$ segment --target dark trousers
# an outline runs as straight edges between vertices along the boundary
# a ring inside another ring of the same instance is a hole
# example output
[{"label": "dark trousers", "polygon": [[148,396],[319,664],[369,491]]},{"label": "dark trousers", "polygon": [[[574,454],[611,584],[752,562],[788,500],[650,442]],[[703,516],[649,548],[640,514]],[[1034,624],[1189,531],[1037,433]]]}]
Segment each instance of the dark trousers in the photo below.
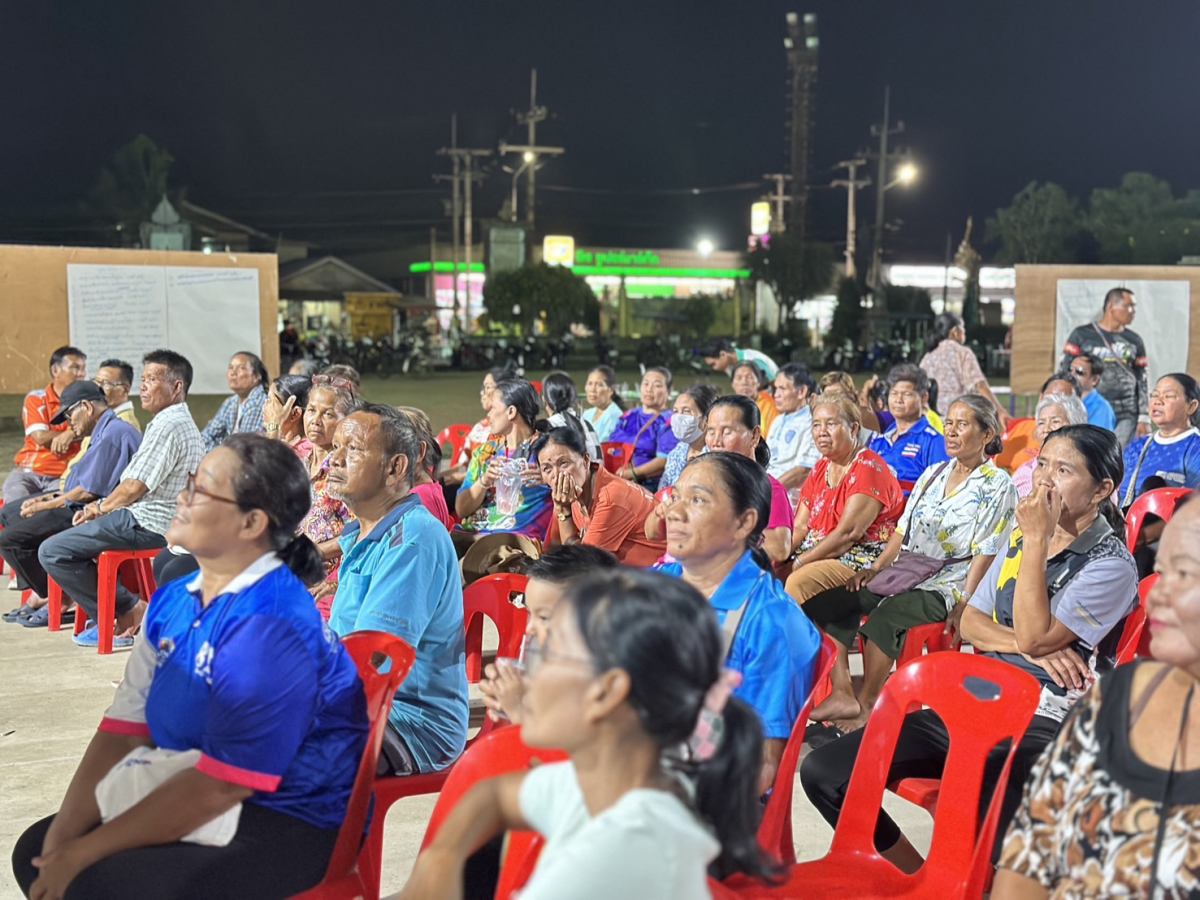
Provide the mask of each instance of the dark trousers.
[{"label": "dark trousers", "polygon": [[152,568],[154,573],[155,585],[159,587],[178,578],[193,574],[200,569],[197,560],[190,554],[176,554],[168,551],[159,554],[154,560]]},{"label": "dark trousers", "polygon": [[[812,751],[800,766],[801,783],[806,795],[829,824],[836,827],[865,729],[860,729]],[[899,733],[887,779],[889,783],[906,778],[940,778],[949,752],[949,734],[939,717],[930,709],[908,714]],[[1003,799],[993,859],[998,855],[1004,834],[1021,801],[1025,782],[1038,758],[1057,733],[1061,723],[1043,716],[1034,716],[1017,749]],[[981,823],[1008,752],[1007,744],[991,750],[985,765],[979,813]],[[902,834],[892,819],[881,809],[876,825],[875,844],[880,851],[891,849]]]},{"label": "dark trousers", "polygon": [[[105,550],[145,550],[165,547],[166,543],[162,535],[145,529],[138,525],[131,512],[124,507],[50,538],[40,546],[38,557],[43,567],[69,596],[95,621],[98,613],[97,592],[98,575],[95,557]],[[118,616],[131,611],[138,598],[118,582],[116,594],[115,611]]]},{"label": "dark trousers", "polygon": [[[115,854],[83,870],[67,888],[64,900],[128,900],[135,897],[159,900],[266,900],[287,898],[315,886],[323,877],[337,839],[337,829],[320,829],[291,816],[245,802],[242,808],[238,831],[228,846],[211,847],[182,842],[135,849]],[[18,840],[11,855],[15,879],[26,897],[39,872],[31,863],[40,852],[53,816],[33,824]]]},{"label": "dark trousers", "polygon": [[5,505],[0,512],[0,554],[16,575],[21,589],[31,589],[40,597],[47,597],[47,573],[38,560],[38,550],[45,540],[72,527],[73,510],[67,509],[46,510],[29,518],[20,517],[20,502],[11,506]]}]

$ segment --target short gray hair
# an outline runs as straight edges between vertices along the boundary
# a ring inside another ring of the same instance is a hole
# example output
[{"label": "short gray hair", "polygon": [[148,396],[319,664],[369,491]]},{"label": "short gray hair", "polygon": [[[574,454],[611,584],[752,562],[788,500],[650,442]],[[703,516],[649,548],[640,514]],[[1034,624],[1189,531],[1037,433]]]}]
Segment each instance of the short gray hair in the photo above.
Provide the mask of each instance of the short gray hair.
[{"label": "short gray hair", "polygon": [[1002,429],[996,407],[989,399],[978,393],[971,392],[963,395],[955,399],[950,405],[962,404],[968,408],[977,422],[984,431],[991,430],[995,437],[989,442],[984,451],[987,456],[996,456],[1003,451]]},{"label": "short gray hair", "polygon": [[1088,414],[1081,399],[1073,395],[1055,394],[1049,394],[1042,398],[1036,406],[1035,421],[1039,418],[1044,410],[1051,406],[1057,405],[1062,407],[1069,424],[1074,425],[1088,424]]},{"label": "short gray hair", "polygon": [[378,417],[382,448],[385,459],[401,454],[408,459],[408,487],[412,487],[414,482],[415,468],[420,458],[420,437],[418,431],[411,418],[394,407],[381,404],[364,403],[356,412]]},{"label": "short gray hair", "polygon": [[928,394],[930,387],[929,376],[925,371],[915,364],[906,362],[895,365],[888,373],[887,380],[889,392],[899,382],[911,383],[918,394]]}]

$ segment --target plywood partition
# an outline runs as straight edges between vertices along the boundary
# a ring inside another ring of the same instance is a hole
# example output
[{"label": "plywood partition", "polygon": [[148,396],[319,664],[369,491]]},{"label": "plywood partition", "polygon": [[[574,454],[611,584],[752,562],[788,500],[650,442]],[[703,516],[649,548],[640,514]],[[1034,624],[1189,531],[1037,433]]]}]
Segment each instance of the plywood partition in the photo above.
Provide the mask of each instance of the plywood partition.
[{"label": "plywood partition", "polygon": [[[1015,318],[1013,329],[1012,388],[1016,394],[1036,393],[1057,365],[1063,349],[1056,339],[1056,311],[1059,280],[1094,280],[1111,281],[1115,286],[1129,282],[1143,281],[1189,282],[1190,286],[1190,306],[1187,327],[1187,372],[1200,375],[1200,266],[1147,266],[1017,265],[1016,269]],[[1155,316],[1154,309],[1141,304],[1132,329],[1145,337],[1150,329],[1146,317]],[[1147,337],[1149,355],[1153,360],[1155,348]],[[1096,318],[1100,310],[1096,304]]]},{"label": "plywood partition", "polygon": [[[259,353],[271,374],[278,374],[279,358],[277,335],[278,265],[275,254],[241,253],[217,253],[0,245],[0,394],[19,394],[45,386],[48,380],[47,362],[54,349],[69,342],[67,264],[209,268],[250,268],[258,270],[260,329],[261,339]],[[90,370],[94,372],[96,360],[90,360]],[[129,360],[137,367],[140,360]],[[228,360],[218,361],[223,368]]]}]

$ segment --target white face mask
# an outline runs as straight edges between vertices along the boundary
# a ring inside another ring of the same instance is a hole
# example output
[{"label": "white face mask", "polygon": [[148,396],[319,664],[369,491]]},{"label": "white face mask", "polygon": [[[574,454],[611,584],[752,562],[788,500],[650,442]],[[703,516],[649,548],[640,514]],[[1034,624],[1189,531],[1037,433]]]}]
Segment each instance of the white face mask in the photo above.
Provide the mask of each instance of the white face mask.
[{"label": "white face mask", "polygon": [[681,442],[690,443],[698,439],[702,433],[699,425],[700,417],[692,415],[680,414],[673,414],[671,421],[671,426],[674,436]]}]

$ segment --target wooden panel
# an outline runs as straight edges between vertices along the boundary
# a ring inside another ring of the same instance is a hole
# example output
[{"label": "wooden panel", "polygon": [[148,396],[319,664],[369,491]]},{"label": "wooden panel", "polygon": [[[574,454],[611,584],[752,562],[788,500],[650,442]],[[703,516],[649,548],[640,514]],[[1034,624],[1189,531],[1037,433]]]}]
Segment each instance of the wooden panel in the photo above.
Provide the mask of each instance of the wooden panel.
[{"label": "wooden panel", "polygon": [[[277,332],[278,286],[278,266],[275,254],[163,251],[0,245],[0,394],[22,394],[45,385],[49,379],[48,360],[54,349],[69,342],[67,264],[172,266],[257,269],[259,273],[261,347],[260,354],[270,372],[277,373],[280,365]],[[140,361],[130,360],[136,367]]]},{"label": "wooden panel", "polygon": [[1012,388],[1016,394],[1036,393],[1057,364],[1063,348],[1055,345],[1057,282],[1061,279],[1083,279],[1110,280],[1117,284],[1123,281],[1145,280],[1188,281],[1190,309],[1189,323],[1188,372],[1194,374],[1200,372],[1200,266],[1146,266],[1018,265],[1016,269],[1015,318],[1013,329]]}]

